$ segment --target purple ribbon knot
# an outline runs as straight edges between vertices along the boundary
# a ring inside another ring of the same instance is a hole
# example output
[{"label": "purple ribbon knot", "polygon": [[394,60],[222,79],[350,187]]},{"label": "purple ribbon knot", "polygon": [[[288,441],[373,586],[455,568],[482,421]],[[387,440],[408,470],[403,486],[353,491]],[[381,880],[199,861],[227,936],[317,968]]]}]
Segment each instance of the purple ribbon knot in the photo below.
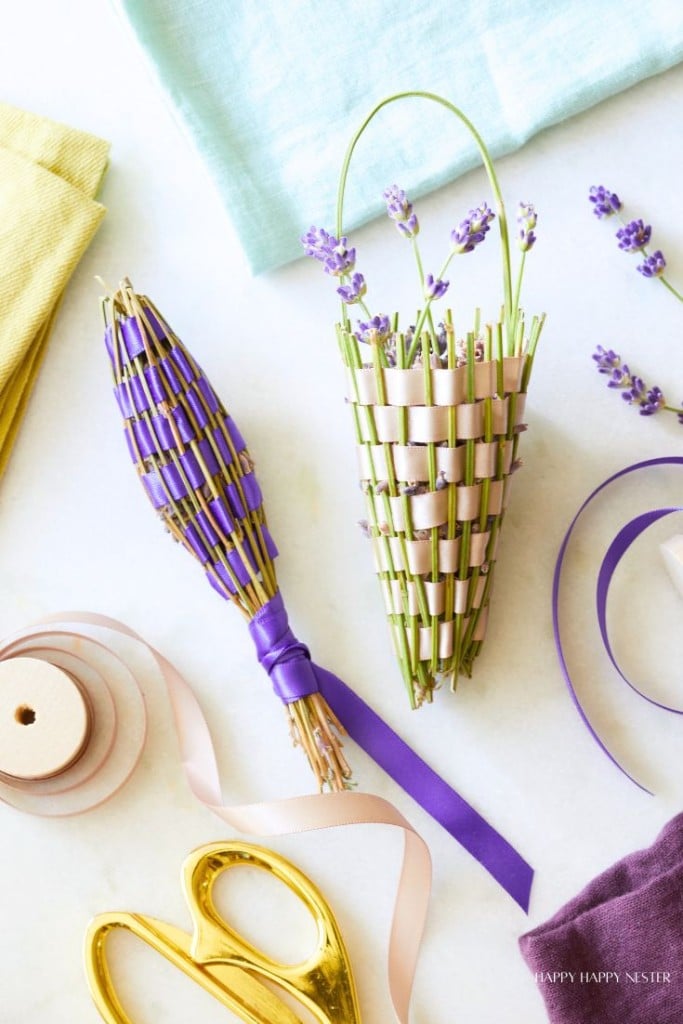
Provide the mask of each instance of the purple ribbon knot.
[{"label": "purple ribbon knot", "polygon": [[307,646],[296,638],[289,625],[287,613],[279,590],[274,597],[258,611],[249,624],[249,629],[256,648],[258,660],[268,674],[276,694],[285,703],[290,703],[319,691],[319,685]]}]

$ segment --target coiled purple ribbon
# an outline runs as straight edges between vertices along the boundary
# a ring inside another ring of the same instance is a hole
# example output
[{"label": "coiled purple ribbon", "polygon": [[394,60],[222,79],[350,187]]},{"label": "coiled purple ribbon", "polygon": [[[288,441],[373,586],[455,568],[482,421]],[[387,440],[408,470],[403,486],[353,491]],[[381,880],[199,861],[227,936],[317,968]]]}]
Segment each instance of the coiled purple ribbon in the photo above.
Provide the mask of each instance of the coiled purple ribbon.
[{"label": "coiled purple ribbon", "polygon": [[[683,466],[683,457],[665,456],[632,464],[612,475],[590,493],[576,513],[562,541],[555,566],[552,595],[552,613],[555,644],[563,677],[575,707],[594,740],[606,756],[628,779],[645,792],[652,796],[652,791],[639,782],[628,771],[613,755],[592,725],[575,688],[565,657],[561,636],[559,610],[559,592],[566,551],[576,525],[585,510],[602,491],[620,478],[636,472],[658,466]],[[631,546],[645,530],[664,517],[673,513],[683,511],[683,507],[672,506],[653,509],[634,517],[622,527],[611,543],[602,561],[598,575],[596,591],[596,609],[602,641],[610,661],[619,675],[635,693],[652,704],[670,713],[683,714],[683,709],[668,706],[647,695],[628,678],[616,660],[610,640],[607,625],[607,603],[610,585],[618,564]]]},{"label": "coiled purple ribbon", "polygon": [[282,596],[279,591],[256,615],[248,625],[260,662],[269,674],[276,693],[286,703],[320,691],[354,741],[366,751],[386,772],[472,855],[512,897],[524,911],[528,911],[533,870],[517,851],[461,796],[428,765],[355,693],[337,676],[312,662],[308,648],[296,638],[290,627]]}]

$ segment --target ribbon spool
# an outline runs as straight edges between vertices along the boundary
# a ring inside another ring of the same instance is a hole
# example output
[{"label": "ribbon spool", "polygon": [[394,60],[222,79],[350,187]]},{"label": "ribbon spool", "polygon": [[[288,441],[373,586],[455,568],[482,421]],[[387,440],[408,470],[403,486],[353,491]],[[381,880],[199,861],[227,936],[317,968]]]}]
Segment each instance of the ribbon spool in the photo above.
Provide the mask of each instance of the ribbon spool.
[{"label": "ribbon spool", "polygon": [[47,779],[60,774],[74,764],[83,752],[91,732],[92,717],[88,701],[75,680],[56,666],[36,658],[22,657],[0,663],[0,775],[26,781]]},{"label": "ribbon spool", "polygon": [[0,647],[0,799],[22,811],[53,817],[80,813],[104,802],[126,782],[140,758],[146,734],[145,702],[134,675],[120,657],[96,639],[61,628],[31,627]]}]

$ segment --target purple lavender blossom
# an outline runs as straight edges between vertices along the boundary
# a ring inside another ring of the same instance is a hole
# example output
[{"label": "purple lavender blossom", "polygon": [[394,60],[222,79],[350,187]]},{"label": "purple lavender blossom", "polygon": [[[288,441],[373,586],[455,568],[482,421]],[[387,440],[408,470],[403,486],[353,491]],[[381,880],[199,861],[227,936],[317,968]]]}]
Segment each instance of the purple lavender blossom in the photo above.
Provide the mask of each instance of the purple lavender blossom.
[{"label": "purple lavender blossom", "polygon": [[306,254],[322,263],[326,272],[332,276],[342,276],[349,273],[355,265],[356,255],[355,248],[348,249],[348,240],[345,236],[338,239],[323,229],[312,226],[308,232],[300,239]]},{"label": "purple lavender blossom", "polygon": [[[622,398],[630,404],[638,403],[639,405],[645,398],[646,386],[642,378],[636,376],[625,375],[624,380],[624,384],[627,388],[622,394]],[[626,370],[629,368],[625,367],[622,369]],[[628,382],[626,376],[628,376]]]},{"label": "purple lavender blossom", "polygon": [[591,186],[588,198],[590,202],[594,204],[593,209],[594,215],[600,219],[611,216],[616,212],[620,210],[622,205],[616,193],[613,193],[602,186]]},{"label": "purple lavender blossom", "polygon": [[405,191],[395,184],[383,190],[383,198],[385,199],[387,207],[387,212],[390,218],[398,221],[407,219],[413,209],[412,205],[408,200]]},{"label": "purple lavender blossom", "polygon": [[367,287],[364,277],[361,273],[357,272],[352,275],[350,284],[341,286],[337,288],[337,292],[345,303],[350,305],[359,302],[366,293]]},{"label": "purple lavender blossom", "polygon": [[656,386],[648,390],[647,395],[645,400],[641,400],[641,405],[639,411],[640,415],[647,416],[652,415],[657,412],[665,403],[664,395],[659,387]]},{"label": "purple lavender blossom", "polygon": [[448,289],[449,285],[449,281],[445,281],[441,279],[435,279],[431,273],[426,275],[425,282],[425,298],[430,299],[437,299],[442,297]]},{"label": "purple lavender blossom", "polygon": [[603,346],[598,345],[595,352],[592,357],[597,364],[597,368],[599,372],[604,374],[611,373],[613,369],[619,367],[621,362],[620,356],[612,350],[606,350]]},{"label": "purple lavender blossom", "polygon": [[479,207],[470,211],[468,217],[460,223],[458,227],[451,232],[451,239],[454,251],[459,254],[472,251],[476,246],[482,242],[495,215],[485,202]]},{"label": "purple lavender blossom", "polygon": [[627,363],[619,366],[615,366],[611,372],[607,382],[607,386],[614,389],[623,387],[630,383],[630,371]]},{"label": "purple lavender blossom", "polygon": [[522,252],[527,252],[532,248],[536,240],[536,236],[534,230],[537,224],[537,214],[533,204],[520,202],[518,207],[517,222],[519,227],[518,240],[518,245]]},{"label": "purple lavender blossom", "polygon": [[415,238],[419,232],[419,225],[417,217],[413,210],[413,205],[407,198],[405,191],[395,184],[383,191],[383,197],[386,202],[388,216],[396,222],[397,229],[407,238]]},{"label": "purple lavender blossom", "polygon": [[628,252],[636,252],[644,248],[650,240],[651,232],[651,225],[645,225],[642,219],[637,220],[633,220],[616,232],[616,236],[619,241],[619,248]]},{"label": "purple lavender blossom", "polygon": [[[662,390],[656,386],[649,388],[639,376],[632,375],[627,364],[621,362],[620,356],[612,350],[605,350],[602,346],[598,346],[593,356],[599,372],[608,375],[607,385],[611,388],[622,390],[622,399],[629,404],[638,406],[639,414],[645,416],[650,416],[655,414],[667,404]],[[679,421],[683,424],[683,411],[679,416]]]},{"label": "purple lavender blossom", "polygon": [[415,238],[419,233],[419,223],[416,214],[411,213],[406,221],[397,222],[396,226],[400,233],[409,238]]},{"label": "purple lavender blossom", "polygon": [[661,250],[657,251],[646,257],[643,263],[637,266],[637,270],[644,276],[648,278],[653,278],[662,276],[666,267],[666,262]]},{"label": "purple lavender blossom", "polygon": [[367,322],[358,322],[358,328],[355,332],[355,336],[361,343],[379,343],[387,339],[390,333],[390,324],[389,317],[385,315],[376,315]]}]

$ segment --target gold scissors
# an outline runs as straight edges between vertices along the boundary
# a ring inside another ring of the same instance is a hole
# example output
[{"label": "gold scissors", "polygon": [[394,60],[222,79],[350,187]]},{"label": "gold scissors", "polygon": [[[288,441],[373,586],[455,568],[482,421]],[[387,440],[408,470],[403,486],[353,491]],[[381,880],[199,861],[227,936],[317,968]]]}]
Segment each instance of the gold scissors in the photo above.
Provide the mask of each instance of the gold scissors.
[{"label": "gold scissors", "polygon": [[[132,1024],[115,991],[106,957],[106,939],[114,929],[125,929],[152,947],[248,1024],[303,1024],[301,1019],[274,989],[287,993],[307,1009],[317,1024],[360,1024],[358,1002],[349,960],[337,923],[323,895],[307,877],[281,855],[254,845],[237,841],[207,845],[191,853],[183,864],[183,888],[194,926],[192,935],[157,919],[134,913],[115,912],[98,915],[90,924],[85,941],[86,969],[89,987],[98,1010],[107,1024]],[[243,865],[263,869],[285,884],[305,905],[317,925],[317,946],[309,957],[299,964],[283,964],[260,952],[219,916],[212,898],[213,887],[220,873]]]}]

